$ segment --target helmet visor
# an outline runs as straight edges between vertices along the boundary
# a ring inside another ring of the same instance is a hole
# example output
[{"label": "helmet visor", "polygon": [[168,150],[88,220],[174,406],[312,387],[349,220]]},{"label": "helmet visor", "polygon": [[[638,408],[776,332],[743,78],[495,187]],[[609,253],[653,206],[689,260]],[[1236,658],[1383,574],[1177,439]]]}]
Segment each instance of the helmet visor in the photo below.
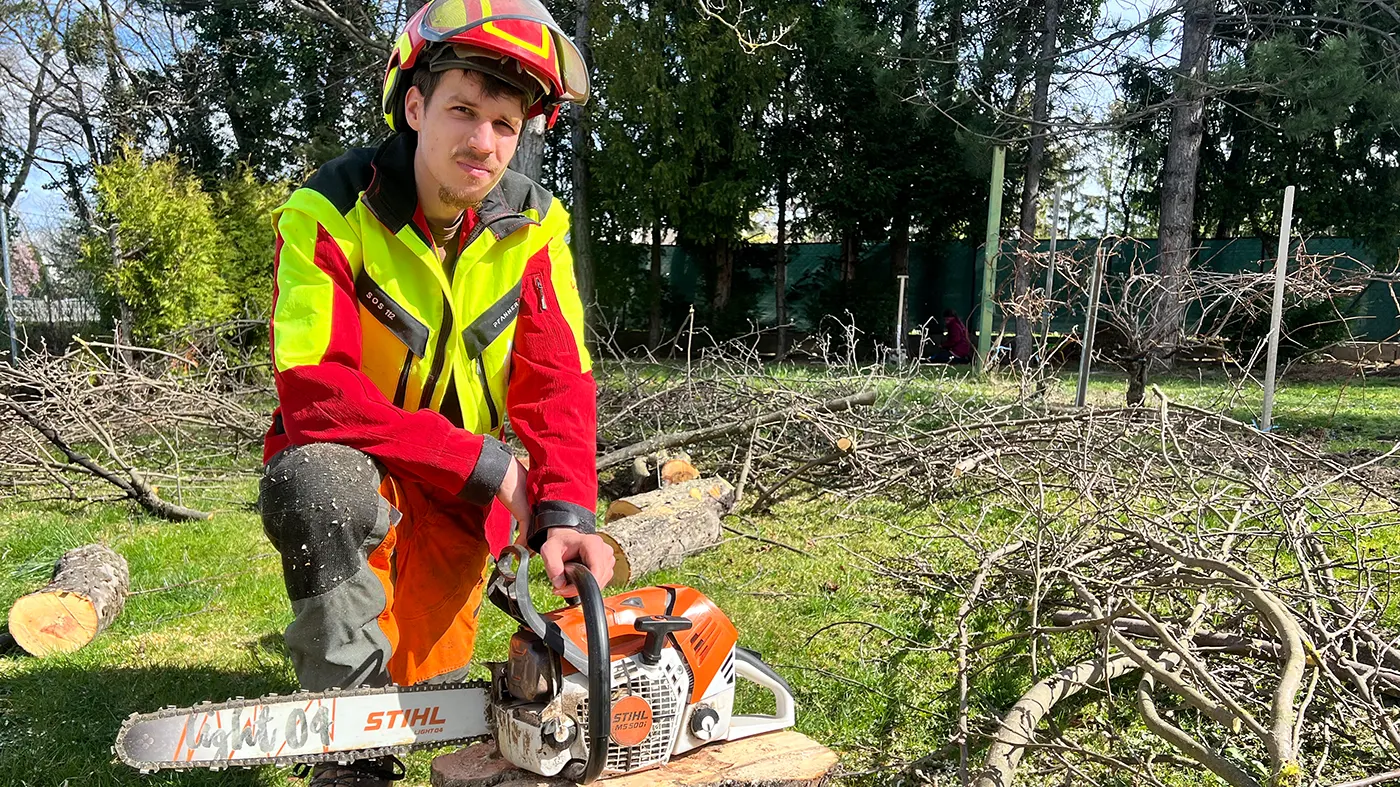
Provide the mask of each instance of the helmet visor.
[{"label": "helmet visor", "polygon": [[420,34],[426,41],[443,42],[481,26],[495,23],[516,21],[537,23],[545,28],[557,58],[562,94],[554,98],[563,101],[582,104],[588,100],[590,89],[589,75],[581,53],[538,0],[433,0],[422,19]]}]

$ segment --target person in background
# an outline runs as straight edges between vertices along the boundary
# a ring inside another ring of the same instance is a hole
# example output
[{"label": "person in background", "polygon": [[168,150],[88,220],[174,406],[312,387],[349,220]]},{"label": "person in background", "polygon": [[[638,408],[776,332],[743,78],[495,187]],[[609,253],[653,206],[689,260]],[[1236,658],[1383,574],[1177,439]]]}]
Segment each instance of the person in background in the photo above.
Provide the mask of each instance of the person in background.
[{"label": "person in background", "polygon": [[934,354],[932,361],[936,363],[966,364],[971,362],[973,351],[967,329],[954,310],[946,309],[944,313],[944,321],[945,335],[938,352]]}]

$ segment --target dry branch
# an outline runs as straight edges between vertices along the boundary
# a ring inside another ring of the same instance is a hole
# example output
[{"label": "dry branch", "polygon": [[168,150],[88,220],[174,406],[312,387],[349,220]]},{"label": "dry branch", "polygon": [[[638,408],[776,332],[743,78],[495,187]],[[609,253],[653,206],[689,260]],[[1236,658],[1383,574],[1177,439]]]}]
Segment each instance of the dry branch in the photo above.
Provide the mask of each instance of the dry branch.
[{"label": "dry branch", "polygon": [[868,391],[812,405],[797,405],[739,422],[669,434],[663,434],[605,454],[598,458],[597,467],[600,471],[660,450],[698,443],[750,432],[756,427],[770,424],[797,416],[806,412],[838,413],[858,406],[874,404],[876,392]]},{"label": "dry branch", "polygon": [[1012,708],[1001,721],[986,757],[984,768],[977,774],[974,783],[975,787],[1011,787],[1021,760],[1035,739],[1035,729],[1057,703],[1088,688],[1099,687],[1136,669],[1136,662],[1125,656],[1117,655],[1106,659],[1096,659],[1069,666],[1035,684]]}]

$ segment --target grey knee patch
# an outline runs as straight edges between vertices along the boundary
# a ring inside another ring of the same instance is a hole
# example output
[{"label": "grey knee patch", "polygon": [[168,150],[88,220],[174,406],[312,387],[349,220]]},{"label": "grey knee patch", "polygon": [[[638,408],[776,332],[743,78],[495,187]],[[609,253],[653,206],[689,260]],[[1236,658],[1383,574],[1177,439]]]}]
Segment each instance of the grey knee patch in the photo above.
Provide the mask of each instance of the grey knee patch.
[{"label": "grey knee patch", "polygon": [[339,444],[319,443],[292,447],[278,454],[266,465],[260,487],[260,504],[264,531],[282,556],[284,578],[289,597],[295,602],[329,592],[356,574],[366,563],[367,556],[388,533],[390,513],[388,503],[377,492],[383,475],[373,459],[360,451]]},{"label": "grey knee patch", "polygon": [[300,685],[304,688],[315,691],[338,687],[380,686],[389,684],[388,661],[391,655],[391,645],[376,620],[387,604],[382,583],[367,565],[353,575],[329,591],[312,597],[293,601],[294,620],[286,629],[285,638]]}]

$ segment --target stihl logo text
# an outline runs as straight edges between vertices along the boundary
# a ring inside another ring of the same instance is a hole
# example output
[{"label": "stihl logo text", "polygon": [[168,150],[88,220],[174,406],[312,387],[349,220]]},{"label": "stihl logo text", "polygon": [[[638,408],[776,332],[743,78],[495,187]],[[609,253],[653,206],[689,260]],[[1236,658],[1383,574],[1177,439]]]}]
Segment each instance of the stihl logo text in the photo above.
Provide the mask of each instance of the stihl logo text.
[{"label": "stihl logo text", "polygon": [[646,739],[651,731],[653,723],[653,713],[649,704],[640,696],[634,694],[621,697],[614,701],[611,725],[611,738],[617,745],[625,747],[636,746]]},{"label": "stihl logo text", "polygon": [[428,725],[445,725],[447,720],[440,718],[440,709],[437,705],[428,708],[395,710],[374,712],[368,715],[365,731],[374,731],[382,729],[407,728],[416,728]]}]

